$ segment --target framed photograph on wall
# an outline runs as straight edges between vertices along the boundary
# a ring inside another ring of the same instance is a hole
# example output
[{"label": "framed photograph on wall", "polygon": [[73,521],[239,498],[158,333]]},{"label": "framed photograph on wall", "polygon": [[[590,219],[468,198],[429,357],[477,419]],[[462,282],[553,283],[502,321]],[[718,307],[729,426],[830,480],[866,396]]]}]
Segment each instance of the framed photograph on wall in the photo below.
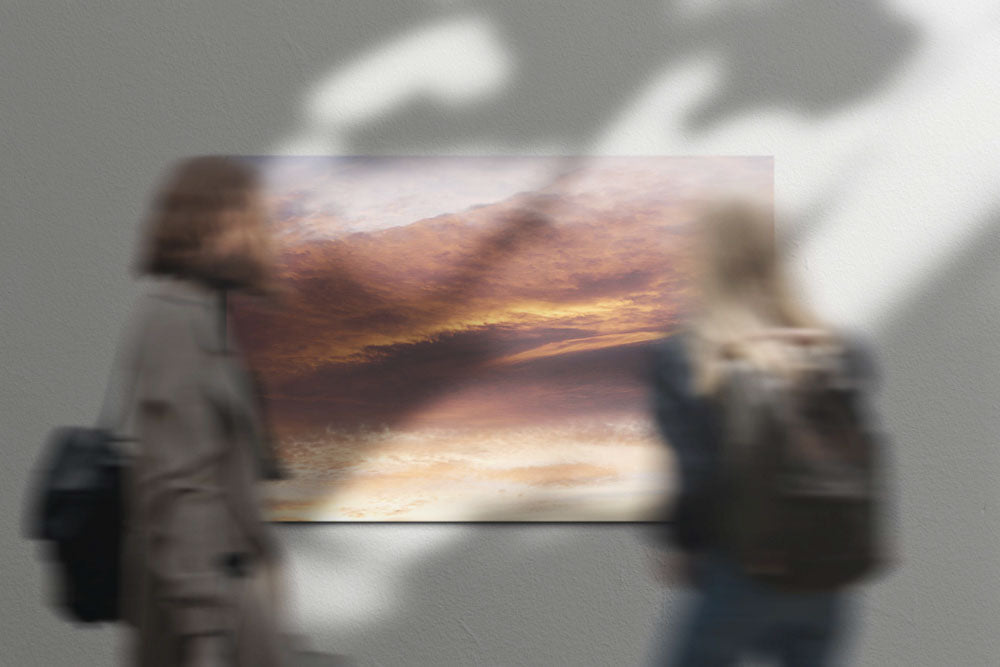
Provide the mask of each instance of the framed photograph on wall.
[{"label": "framed photograph on wall", "polygon": [[700,207],[716,193],[738,191],[770,203],[773,198],[773,163],[770,157],[316,157],[251,157],[264,178],[278,249],[278,294],[268,299],[241,297],[229,301],[235,331],[259,380],[280,459],[290,478],[270,484],[269,517],[277,521],[633,521],[647,519],[666,502],[672,481],[668,451],[652,424],[646,373],[649,347],[675,330],[695,296],[689,277],[694,225]]}]

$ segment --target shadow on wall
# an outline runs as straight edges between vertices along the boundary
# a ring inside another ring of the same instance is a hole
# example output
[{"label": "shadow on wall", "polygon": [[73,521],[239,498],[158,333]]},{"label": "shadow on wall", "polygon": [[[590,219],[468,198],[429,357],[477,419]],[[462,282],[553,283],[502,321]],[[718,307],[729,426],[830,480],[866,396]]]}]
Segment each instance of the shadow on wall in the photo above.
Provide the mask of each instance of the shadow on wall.
[{"label": "shadow on wall", "polygon": [[[897,574],[873,590],[865,614],[885,636],[871,647],[907,646],[923,658],[922,664],[994,664],[998,647],[986,639],[996,637],[996,602],[1000,597],[1000,581],[994,556],[1000,524],[997,472],[1000,468],[1000,452],[996,444],[996,407],[1000,398],[996,372],[1000,365],[1000,349],[997,342],[1000,319],[995,303],[1000,280],[1000,210],[994,210],[978,235],[941,271],[926,277],[924,286],[892,313],[879,337],[882,366],[887,369],[882,409],[894,450],[902,565]],[[927,640],[927,627],[913,622],[912,609],[936,608],[935,616],[948,616],[949,645]],[[893,663],[893,654],[871,655],[872,664]],[[967,652],[959,658],[949,651],[959,645]]]},{"label": "shadow on wall", "polygon": [[[871,94],[894,74],[916,47],[917,29],[875,0],[848,3],[805,4],[789,0],[760,3],[723,3],[723,8],[694,9],[689,3],[642,0],[625,12],[612,3],[593,3],[583,11],[571,4],[541,3],[527,11],[515,2],[457,2],[458,10],[441,21],[465,21],[470,15],[483,23],[469,23],[470,41],[455,40],[454,58],[508,57],[493,87],[452,105],[440,91],[441,83],[428,80],[425,72],[414,71],[413,90],[395,95],[400,103],[344,127],[338,114],[344,108],[335,98],[364,90],[367,83],[332,76],[317,97],[333,101],[326,119],[318,108],[309,133],[333,136],[346,153],[418,153],[465,146],[496,146],[511,150],[540,147],[561,152],[586,151],[607,123],[656,74],[671,64],[699,55],[719,63],[722,73],[718,89],[687,115],[682,129],[694,132],[751,110],[782,107],[819,117]],[[378,52],[368,58],[374,75],[377,71]],[[440,76],[454,77],[454,71],[444,70]],[[496,38],[499,46],[483,43]]]},{"label": "shadow on wall", "polygon": [[[392,599],[360,602],[379,607],[359,625],[329,620],[339,612],[316,609],[300,628],[320,650],[350,655],[360,664],[395,665],[589,665],[640,664],[660,619],[663,593],[647,576],[646,552],[637,544],[630,525],[546,524],[525,527],[519,524],[437,524],[433,532],[444,536],[442,544],[422,557],[407,558],[403,567],[394,573],[400,585],[395,586]],[[330,535],[314,526],[284,526],[283,535],[294,548],[299,587],[314,576],[322,577],[330,562]],[[419,541],[426,525],[392,525],[392,536],[401,544]],[[333,527],[347,540],[364,535],[367,525],[349,525]],[[330,606],[345,602],[330,600]]]},{"label": "shadow on wall", "polygon": [[[901,645],[923,657],[921,664],[953,664],[955,646],[963,646],[962,664],[991,664],[996,650],[985,638],[993,637],[994,607],[1000,591],[991,554],[1000,528],[995,476],[1000,460],[995,444],[996,368],[1000,367],[996,338],[1000,317],[990,305],[1000,281],[1000,215],[995,215],[979,237],[887,319],[888,326],[878,333],[878,358],[885,374],[880,405],[894,448],[903,566],[871,586],[855,616],[857,639],[865,644],[865,664],[893,664]],[[486,656],[501,656],[511,665],[641,664],[654,636],[675,631],[686,597],[680,589],[661,589],[648,571],[641,527],[625,525],[562,524],[531,526],[495,524],[440,524],[435,529],[447,537],[416,557],[404,554],[395,565],[396,598],[374,602],[380,609],[361,622],[324,623],[319,613],[304,622],[320,648],[355,654],[365,664],[464,665],[491,664]],[[294,550],[300,582],[353,560],[348,545],[367,529],[365,525],[319,526],[298,525],[281,527]],[[948,614],[948,631],[960,633],[946,644],[913,617],[914,610],[929,607]],[[423,526],[397,524],[384,527],[388,538],[404,545],[415,540]],[[526,615],[540,620],[536,625],[510,622]]]},{"label": "shadow on wall", "polygon": [[[716,90],[678,120],[680,132],[701,133],[756,109],[784,108],[818,119],[883,90],[917,47],[918,31],[881,2],[801,3],[794,0],[703,2],[637,0],[627,12],[610,2],[587,2],[585,12],[568,4],[443,0],[437,5],[403,2],[338,4],[335,24],[328,8],[290,12],[287,24],[258,22],[259,8],[239,14],[221,4],[201,10],[194,35],[189,12],[157,11],[155,29],[135,30],[134,16],[114,2],[66,17],[47,11],[41,29],[9,24],[40,45],[24,52],[37,59],[52,81],[12,80],[10,86],[38,87],[40,98],[80,80],[95,83],[86,93],[57,96],[59,105],[24,104],[6,119],[16,129],[26,113],[59,109],[52,121],[107,114],[121,123],[118,143],[82,131],[64,146],[65,132],[33,137],[32,149],[17,156],[15,182],[45,180],[99,191],[129,166],[122,158],[123,144],[140,151],[169,144],[165,137],[192,137],[206,145],[290,133],[323,139],[339,153],[438,153],[470,146],[522,152],[540,147],[556,152],[585,153],[607,122],[663,68],[704,55],[723,72]],[[646,575],[640,547],[623,551],[620,542],[635,539],[630,526],[490,526],[282,526],[296,559],[321,564],[302,592],[326,597],[331,578],[355,579],[368,558],[382,557],[397,586],[371,581],[372,604],[356,609],[350,596],[321,600],[341,613],[330,622],[321,607],[311,611],[314,635],[336,653],[354,652],[366,664],[490,664],[489,656],[512,656],[511,663],[559,665],[639,663],[651,636],[661,593]],[[996,215],[980,236],[891,316],[877,338],[886,374],[884,412],[898,450],[905,568],[872,591],[864,619],[872,650],[869,664],[895,664],[899,654],[920,656],[924,665],[993,664],[997,653],[994,621],[1000,586],[993,560],[999,528],[997,516],[995,422],[998,315],[993,307],[999,279],[1000,221]],[[370,94],[389,85],[379,78],[380,52],[438,22],[470,27],[469,52],[440,55],[431,41],[417,44],[435,63],[449,58],[454,67],[399,80],[395,98]],[[271,119],[297,117],[300,93],[291,82],[321,62],[339,64],[328,82],[339,83],[340,64],[360,54],[373,78],[326,90],[335,97],[355,96],[351,123],[318,107],[305,121],[276,129]],[[70,226],[51,236],[50,264],[83,275],[90,255],[75,253],[73,243],[95,243],[90,226],[76,236]],[[27,321],[60,361],[86,358],[42,320]],[[59,387],[73,368],[50,371],[31,402],[68,404]],[[483,83],[462,78],[461,69],[482,53],[504,60]],[[152,74],[160,78],[116,109],[116,90]],[[202,62],[203,53],[177,37],[212,38],[220,62]],[[122,213],[114,196],[88,210],[91,219],[117,219]],[[55,648],[70,665],[86,654],[90,638]],[[810,216],[809,234],[824,224],[835,192]],[[24,262],[45,264],[34,252],[10,258],[13,276]],[[62,310],[78,296],[70,280],[55,303]],[[374,533],[386,538],[383,554],[375,554],[368,539]],[[117,244],[121,230],[107,225],[98,232]],[[42,201],[36,219],[59,210]],[[34,442],[36,433],[17,433],[14,441]],[[12,377],[46,374],[15,367]],[[117,187],[139,192],[126,177]],[[927,628],[933,616],[944,628]],[[961,657],[947,652],[965,646]]]},{"label": "shadow on wall", "polygon": [[[726,3],[726,10],[695,9],[686,3],[642,1],[625,13],[612,3],[593,3],[585,12],[561,3],[539,4],[526,11],[514,2],[463,2],[428,12],[430,24],[414,23],[417,38],[407,33],[366,50],[359,59],[332,73],[314,89],[304,121],[285,145],[316,152],[418,154],[479,147],[513,151],[585,152],[626,103],[663,68],[692,57],[705,56],[720,64],[723,75],[718,89],[680,120],[683,132],[699,132],[754,109],[785,108],[817,118],[872,95],[894,75],[916,47],[917,29],[876,1],[804,6],[791,0],[768,3]],[[321,648],[355,655],[370,664],[487,665],[485,656],[509,656],[511,664],[625,664],[640,662],[647,651],[664,595],[646,572],[643,549],[630,526],[550,525],[530,527],[493,525],[440,525],[434,530],[448,536],[417,551],[402,545],[421,541],[420,526],[390,525],[378,529],[399,540],[399,554],[386,557],[396,596],[334,614],[311,608],[302,620]],[[345,597],[327,604],[351,606],[352,574],[368,565],[354,548],[368,526],[297,526],[280,528],[293,549],[300,578],[315,563],[345,579]],[[454,48],[449,59],[497,58],[497,64],[464,96],[447,85],[455,70],[423,71],[419,57],[409,63],[403,54]],[[367,90],[379,86],[382,62],[397,70],[413,67],[413,77],[395,77],[398,89],[380,94],[365,108]],[[826,216],[826,205],[814,211],[808,226],[812,232]],[[510,622],[526,614],[543,621],[534,627]],[[609,533],[633,544],[627,557]],[[679,596],[669,595],[667,617]],[[440,21],[448,29],[435,33],[433,21]],[[636,604],[635,591],[643,591],[642,605]]]}]

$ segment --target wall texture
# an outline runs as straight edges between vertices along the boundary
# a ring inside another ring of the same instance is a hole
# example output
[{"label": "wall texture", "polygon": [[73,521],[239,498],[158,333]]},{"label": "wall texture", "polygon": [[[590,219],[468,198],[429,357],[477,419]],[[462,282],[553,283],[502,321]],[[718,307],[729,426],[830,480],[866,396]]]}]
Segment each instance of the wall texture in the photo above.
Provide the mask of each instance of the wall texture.
[{"label": "wall texture", "polygon": [[[169,160],[195,153],[487,153],[774,154],[780,225],[808,293],[834,319],[867,333],[879,347],[886,378],[879,405],[895,442],[902,568],[857,598],[855,658],[861,665],[994,666],[1000,659],[1000,450],[997,446],[1000,202],[995,144],[1000,126],[1000,14],[989,0],[937,4],[915,0],[808,3],[780,0],[680,1],[533,3],[465,0],[143,3],[112,0],[85,2],[7,2],[0,6],[0,362],[0,423],[6,456],[1,471],[3,557],[0,665],[108,665],[119,649],[115,630],[76,630],[50,611],[34,546],[20,537],[19,515],[31,468],[46,431],[57,423],[87,422],[95,413],[116,337],[137,288],[127,276],[137,224],[152,186]],[[625,525],[317,525],[282,527],[293,571],[291,602],[297,627],[319,648],[353,656],[364,665],[636,665],[685,599],[656,587],[637,528]]]}]

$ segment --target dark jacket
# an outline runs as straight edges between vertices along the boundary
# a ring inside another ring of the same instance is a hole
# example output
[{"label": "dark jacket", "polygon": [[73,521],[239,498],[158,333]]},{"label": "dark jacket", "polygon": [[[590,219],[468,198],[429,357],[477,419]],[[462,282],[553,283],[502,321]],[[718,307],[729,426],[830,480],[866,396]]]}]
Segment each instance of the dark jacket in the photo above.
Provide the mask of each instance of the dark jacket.
[{"label": "dark jacket", "polygon": [[[666,537],[675,546],[685,551],[698,551],[718,546],[716,529],[720,490],[721,450],[718,407],[708,398],[695,393],[692,367],[687,353],[684,334],[677,334],[663,340],[654,347],[650,367],[654,418],[661,434],[673,451],[676,468],[677,487],[666,522]],[[861,383],[863,393],[868,394],[874,389],[876,375],[870,348],[855,337],[845,337],[845,361],[848,372]]]}]

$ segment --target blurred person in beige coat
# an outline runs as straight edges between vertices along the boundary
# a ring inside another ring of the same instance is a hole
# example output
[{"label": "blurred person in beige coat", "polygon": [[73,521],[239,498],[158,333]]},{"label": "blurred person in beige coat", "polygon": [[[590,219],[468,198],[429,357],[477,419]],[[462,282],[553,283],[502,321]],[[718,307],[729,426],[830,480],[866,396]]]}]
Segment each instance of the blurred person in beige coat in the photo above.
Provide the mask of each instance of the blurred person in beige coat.
[{"label": "blurred person in beige coat", "polygon": [[277,476],[250,379],[226,326],[225,295],[229,290],[264,290],[273,261],[257,176],[248,165],[232,158],[204,157],[183,161],[171,174],[153,206],[139,264],[139,272],[152,278],[152,286],[141,299],[125,346],[130,424],[136,439],[135,461],[130,478],[124,560],[124,617],[133,628],[129,661],[142,666],[207,665],[269,666],[282,664],[278,602],[279,557],[275,535],[262,518],[259,481]]}]

